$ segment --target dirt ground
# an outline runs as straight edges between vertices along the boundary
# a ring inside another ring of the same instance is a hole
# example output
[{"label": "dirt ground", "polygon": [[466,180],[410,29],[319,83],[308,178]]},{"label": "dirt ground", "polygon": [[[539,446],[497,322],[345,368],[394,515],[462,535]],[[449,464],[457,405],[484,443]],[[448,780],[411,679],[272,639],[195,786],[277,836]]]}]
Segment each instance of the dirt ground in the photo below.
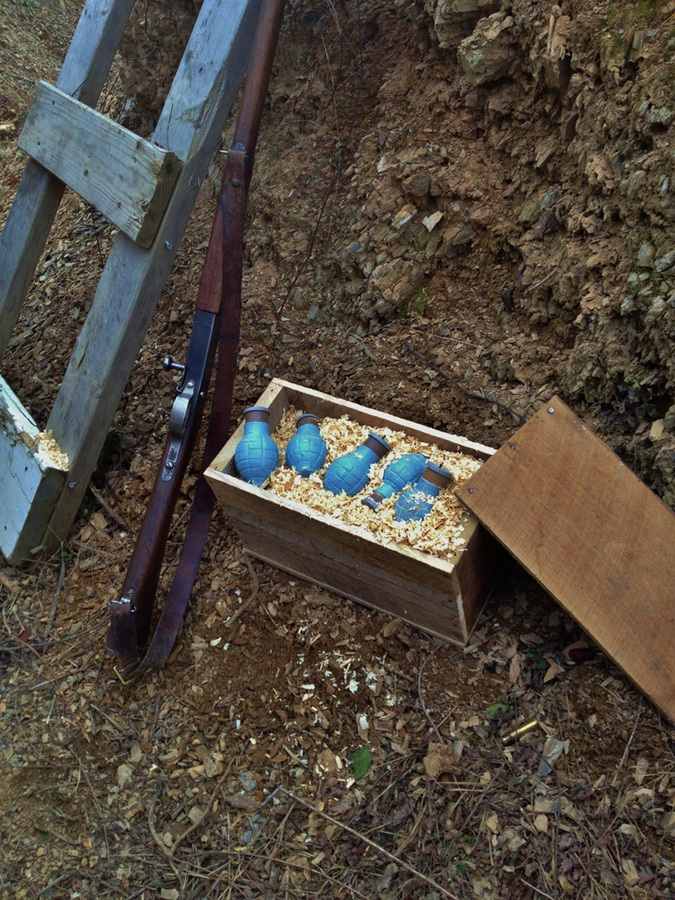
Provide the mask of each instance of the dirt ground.
[{"label": "dirt ground", "polygon": [[[77,520],[59,552],[22,567],[0,566],[0,773],[0,898],[239,898],[675,898],[675,730],[515,561],[507,557],[467,647],[458,648],[248,557],[224,514],[217,511],[185,624],[166,669],[126,686],[104,651],[109,602],[121,587],[161,454],[175,384],[160,368],[164,355],[183,359],[222,166],[216,158],[202,190]],[[234,421],[276,376],[497,448],[557,392],[672,507],[675,425],[672,236],[669,69],[674,39],[673,3],[472,3],[350,3],[291,3],[280,42],[253,180],[247,228],[242,336]],[[115,232],[93,209],[67,192],[1,371],[42,427],[45,423]],[[0,9],[0,221],[4,223],[26,161],[15,144],[39,78],[55,81],[82,3],[5,0]],[[99,107],[141,133],[148,133],[195,13],[192,4],[166,1],[138,7]],[[196,471],[186,479],[163,570],[160,603],[174,570]],[[480,71],[472,68],[467,39],[485,40],[487,16],[491,30]],[[509,733],[531,721],[532,729],[513,742]]]}]

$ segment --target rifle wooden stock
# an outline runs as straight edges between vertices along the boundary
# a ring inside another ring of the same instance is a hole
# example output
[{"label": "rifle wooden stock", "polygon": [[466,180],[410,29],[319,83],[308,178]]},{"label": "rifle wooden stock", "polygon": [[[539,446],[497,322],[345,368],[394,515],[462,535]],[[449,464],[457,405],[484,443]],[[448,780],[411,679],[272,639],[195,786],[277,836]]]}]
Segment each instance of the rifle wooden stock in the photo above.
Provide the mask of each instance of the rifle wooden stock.
[{"label": "rifle wooden stock", "polygon": [[[193,382],[192,402],[187,407],[183,433],[178,438],[170,433],[166,441],[159,469],[119,599],[110,603],[111,629],[107,648],[118,655],[121,670],[127,668],[133,660],[125,658],[131,652],[135,660],[138,646],[144,643],[147,637],[165,549],[176,503],[184,475],[190,460],[198,432],[215,353],[218,331],[218,316],[198,310],[196,314],[181,385]],[[135,629],[134,646],[129,647],[128,632],[122,645],[115,638],[115,620],[129,615],[133,618]]]},{"label": "rifle wooden stock", "polygon": [[[159,668],[169,655],[186,609],[202,553],[213,505],[213,496],[202,474],[198,482],[184,546],[174,580],[147,655],[141,662],[138,649],[147,641],[166,543],[177,498],[197,438],[215,353],[218,346],[218,366],[212,412],[202,468],[203,472],[228,436],[240,324],[244,218],[255,149],[285,0],[263,0],[233,139],[228,156],[197,299],[195,319],[178,396],[171,414],[170,428],[158,474],[119,598],[110,603],[110,626],[107,642],[107,652],[118,656],[118,671],[124,676],[149,668]],[[191,389],[190,401],[180,399]]]}]

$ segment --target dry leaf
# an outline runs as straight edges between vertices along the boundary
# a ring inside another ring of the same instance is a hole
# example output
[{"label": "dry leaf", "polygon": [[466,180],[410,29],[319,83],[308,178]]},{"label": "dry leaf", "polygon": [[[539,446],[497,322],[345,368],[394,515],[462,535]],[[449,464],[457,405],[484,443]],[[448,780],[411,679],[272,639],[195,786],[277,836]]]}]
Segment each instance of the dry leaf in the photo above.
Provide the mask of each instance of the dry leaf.
[{"label": "dry leaf", "polygon": [[642,784],[649,768],[649,762],[647,759],[640,757],[637,761],[635,768],[634,778],[636,783],[640,786]]},{"label": "dry leaf", "polygon": [[499,819],[497,813],[492,813],[485,821],[486,827],[494,834],[500,834]]},{"label": "dry leaf", "polygon": [[544,814],[540,814],[535,817],[534,824],[536,830],[542,833],[548,833],[548,817]]},{"label": "dry leaf", "polygon": [[426,755],[423,761],[424,768],[427,775],[431,778],[438,778],[440,774],[456,771],[456,765],[452,746],[435,743],[429,744],[427,755]]},{"label": "dry leaf", "polygon": [[551,681],[559,674],[563,673],[565,669],[557,663],[553,662],[549,667],[544,677],[543,682],[547,683]]},{"label": "dry leaf", "polygon": [[122,764],[117,769],[117,778],[120,789],[123,789],[131,780],[133,776],[133,768],[126,764]]},{"label": "dry leaf", "polygon": [[636,867],[632,860],[626,859],[622,859],[622,867],[624,874],[624,881],[628,887],[634,887],[639,881],[639,876]]},{"label": "dry leaf", "polygon": [[515,684],[519,683],[522,671],[521,654],[516,653],[511,660],[509,667],[509,680],[510,684]]}]

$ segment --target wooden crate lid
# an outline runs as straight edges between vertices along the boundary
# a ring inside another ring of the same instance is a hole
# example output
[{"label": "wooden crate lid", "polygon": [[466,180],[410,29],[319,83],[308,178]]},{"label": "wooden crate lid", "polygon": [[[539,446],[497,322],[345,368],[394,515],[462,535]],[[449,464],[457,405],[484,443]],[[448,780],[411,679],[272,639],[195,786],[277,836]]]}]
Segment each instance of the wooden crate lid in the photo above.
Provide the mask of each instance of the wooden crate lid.
[{"label": "wooden crate lid", "polygon": [[675,514],[627,468],[615,454],[577,418],[557,396],[456,491],[460,499],[523,566],[586,631],[660,710],[675,722]]}]

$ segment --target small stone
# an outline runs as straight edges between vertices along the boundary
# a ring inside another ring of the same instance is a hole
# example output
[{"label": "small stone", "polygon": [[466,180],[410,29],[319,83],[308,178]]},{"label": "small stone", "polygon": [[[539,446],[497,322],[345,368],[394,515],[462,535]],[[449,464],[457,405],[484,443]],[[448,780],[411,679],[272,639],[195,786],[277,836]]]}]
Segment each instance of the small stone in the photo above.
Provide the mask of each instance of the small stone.
[{"label": "small stone", "polygon": [[667,127],[671,122],[673,118],[673,113],[666,107],[662,107],[657,110],[652,110],[649,115],[648,120],[650,124],[655,124],[665,126]]},{"label": "small stone", "polygon": [[393,228],[397,230],[410,222],[417,212],[416,208],[411,205],[406,205],[395,215],[391,223]]},{"label": "small stone", "polygon": [[[663,297],[655,297],[652,301],[645,315],[645,323],[649,325],[654,324],[657,320],[662,315],[665,310],[667,305]],[[645,296],[649,296],[648,291]]]},{"label": "small stone", "polygon": [[644,268],[652,268],[654,263],[656,251],[653,245],[649,242],[645,242],[640,248],[638,252],[638,265]]},{"label": "small stone", "polygon": [[416,197],[423,198],[427,195],[430,189],[430,176],[429,172],[420,172],[412,175],[403,181],[403,186],[406,191]]},{"label": "small stone", "polygon": [[430,233],[438,223],[443,217],[443,213],[440,211],[436,211],[436,212],[427,217],[422,220],[425,227]]},{"label": "small stone", "polygon": [[246,770],[242,770],[239,774],[239,778],[242,785],[246,791],[251,791],[255,790],[256,786],[256,780],[255,775],[251,772]]},{"label": "small stone", "polygon": [[556,739],[554,735],[549,735],[546,740],[544,746],[541,760],[538,771],[539,777],[543,777],[549,774],[553,769],[554,764],[562,754],[564,750],[564,743]]},{"label": "small stone", "polygon": [[[649,434],[649,438],[652,442],[656,442],[662,439],[664,435],[665,425],[665,419],[654,420],[651,426]],[[643,760],[638,760],[638,764],[645,761]],[[636,773],[636,781],[637,779],[637,771]]]},{"label": "small stone", "polygon": [[126,764],[121,764],[117,770],[117,778],[120,789],[123,789],[131,780],[133,776],[133,768]]},{"label": "small stone", "polygon": [[655,263],[655,270],[660,273],[668,270],[675,266],[675,249],[657,259]]}]

